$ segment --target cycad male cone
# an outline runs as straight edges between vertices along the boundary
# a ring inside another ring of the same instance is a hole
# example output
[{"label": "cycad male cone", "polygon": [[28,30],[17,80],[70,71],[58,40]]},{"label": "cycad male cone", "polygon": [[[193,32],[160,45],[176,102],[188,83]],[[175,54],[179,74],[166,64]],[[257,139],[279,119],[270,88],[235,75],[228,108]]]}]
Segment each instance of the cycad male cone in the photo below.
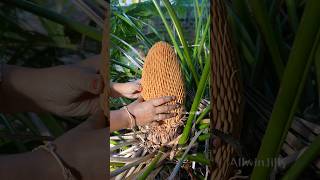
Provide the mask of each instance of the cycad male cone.
[{"label": "cycad male cone", "polygon": [[149,51],[145,60],[142,72],[142,77],[141,81],[142,89],[142,96],[144,100],[148,100],[165,96],[175,96],[176,98],[175,102],[170,102],[170,104],[180,103],[182,105],[180,109],[175,110],[179,115],[175,117],[162,121],[158,122],[154,122],[146,126],[140,128],[143,133],[144,131],[147,144],[147,146],[156,148],[166,144],[176,138],[179,134],[180,130],[183,125],[182,115],[183,107],[185,100],[185,91],[184,80],[179,61],[172,47],[168,43],[164,42],[157,42]]}]

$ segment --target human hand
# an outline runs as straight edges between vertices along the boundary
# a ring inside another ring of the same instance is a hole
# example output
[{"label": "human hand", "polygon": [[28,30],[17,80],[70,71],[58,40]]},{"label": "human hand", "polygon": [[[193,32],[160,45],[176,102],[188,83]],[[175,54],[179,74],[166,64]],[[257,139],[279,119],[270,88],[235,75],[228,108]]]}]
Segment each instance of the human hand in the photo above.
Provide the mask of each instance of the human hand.
[{"label": "human hand", "polygon": [[124,97],[132,99],[135,99],[139,97],[142,89],[142,87],[140,83],[140,80],[136,80],[138,81],[123,83],[111,83],[110,87],[111,89],[111,96],[114,97]]},{"label": "human hand", "polygon": [[53,142],[57,146],[56,151],[65,162],[69,166],[80,174],[75,173],[74,175],[79,177],[77,179],[89,180],[94,179],[100,180],[109,178],[107,177],[108,157],[109,155],[107,151],[108,147],[107,140],[107,136],[109,133],[109,129],[105,128],[106,126],[104,116],[102,111],[98,111],[98,112],[91,116],[89,119],[73,129],[69,131]]},{"label": "human hand", "polygon": [[[106,128],[106,121],[102,111],[98,111],[86,121],[59,137],[53,142],[53,150],[58,156],[63,163],[63,165],[70,170],[75,179],[88,180],[103,180],[108,179],[109,175],[107,167],[109,167],[109,163],[108,158],[109,154],[108,149],[108,142],[107,135],[110,133],[109,128]],[[4,155],[0,156],[0,174],[1,180],[18,180],[22,179],[43,180],[56,180],[65,179],[60,164],[52,154],[41,148],[28,152],[9,155]],[[19,173],[17,173],[12,169],[19,169]]]},{"label": "human hand", "polygon": [[165,96],[163,97],[144,101],[142,97],[140,97],[135,101],[129,105],[128,104],[128,109],[130,113],[131,113],[135,116],[136,120],[136,122],[138,126],[145,125],[153,121],[159,121],[167,119],[174,117],[178,115],[177,113],[172,113],[171,111],[176,109],[180,107],[180,104],[168,105],[166,103],[170,102],[176,99],[172,96]]},{"label": "human hand", "polygon": [[5,74],[2,86],[5,101],[9,109],[7,112],[23,112],[28,111],[41,112],[45,111],[64,116],[82,116],[94,113],[96,111],[100,108],[99,96],[103,89],[103,84],[102,79],[99,74],[97,74],[99,62],[98,56],[92,59],[87,60],[77,64],[52,67],[48,68],[38,69],[26,68],[14,66],[8,66],[6,69],[7,73]]}]

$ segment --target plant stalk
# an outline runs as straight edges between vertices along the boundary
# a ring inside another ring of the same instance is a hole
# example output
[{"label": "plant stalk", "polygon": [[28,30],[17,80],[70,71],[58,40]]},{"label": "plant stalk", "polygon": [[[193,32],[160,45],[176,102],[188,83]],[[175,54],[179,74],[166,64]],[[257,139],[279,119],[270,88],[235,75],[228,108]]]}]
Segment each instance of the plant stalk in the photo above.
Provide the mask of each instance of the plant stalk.
[{"label": "plant stalk", "polygon": [[199,84],[194,98],[193,103],[191,107],[190,114],[188,118],[181,137],[179,140],[179,144],[181,145],[186,143],[189,137],[189,135],[192,125],[193,120],[195,116],[195,113],[193,112],[196,112],[202,97],[206,86],[207,85],[208,77],[210,69],[210,59],[209,56],[206,60],[205,66],[201,76]]},{"label": "plant stalk", "polygon": [[[285,69],[280,89],[274,106],[273,111],[264,136],[262,142],[257,158],[260,161],[266,161],[271,158],[277,158],[283,141],[287,133],[291,123],[293,115],[296,109],[298,100],[299,100],[303,87],[305,78],[312,60],[312,50],[315,44],[320,25],[320,13],[318,9],[320,6],[320,1],[316,0],[309,0],[306,5],[304,13],[298,30],[295,39],[292,50],[290,54],[286,69]],[[270,172],[272,167],[255,166],[252,173],[251,179],[258,180],[267,178]],[[309,57],[306,61],[306,57]]]}]

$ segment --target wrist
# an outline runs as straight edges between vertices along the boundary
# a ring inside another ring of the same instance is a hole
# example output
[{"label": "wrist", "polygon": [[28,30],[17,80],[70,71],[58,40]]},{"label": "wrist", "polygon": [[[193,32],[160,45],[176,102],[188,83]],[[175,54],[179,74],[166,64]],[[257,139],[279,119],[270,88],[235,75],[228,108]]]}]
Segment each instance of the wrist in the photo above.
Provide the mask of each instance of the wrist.
[{"label": "wrist", "polygon": [[63,163],[64,167],[68,168],[72,174],[73,176],[78,178],[83,176],[84,173],[87,169],[87,167],[82,164],[82,160],[83,158],[80,151],[75,149],[81,148],[77,146],[70,146],[70,142],[68,141],[62,136],[63,137],[59,138],[53,142],[55,144],[56,148],[55,152],[59,157],[60,161]]},{"label": "wrist", "polygon": [[131,104],[132,105],[128,105],[127,108],[127,113],[130,120],[130,128],[136,128],[140,125],[137,120],[137,117],[134,106]]},{"label": "wrist", "polygon": [[31,172],[39,177],[39,179],[49,179],[47,180],[54,179],[64,179],[63,173],[58,163],[49,153],[43,150],[39,149],[38,150],[26,153],[28,154],[26,155],[30,157],[30,161],[27,162],[31,162],[36,165],[35,166],[33,173],[31,170]]},{"label": "wrist", "polygon": [[116,131],[121,129],[130,128],[130,120],[128,115],[125,109],[118,109],[120,110],[116,110],[110,111],[110,131]]},{"label": "wrist", "polygon": [[[11,155],[0,156],[0,177],[5,177],[5,179],[26,179],[41,180],[45,179],[50,180],[63,179],[63,176],[59,170],[59,166],[51,159],[50,155],[46,154],[46,152],[40,151],[36,151],[23,153],[19,154]],[[17,172],[12,169],[18,169],[20,173],[15,173]]]},{"label": "wrist", "polygon": [[137,125],[135,114],[134,116],[130,111],[128,106],[124,106],[124,108],[123,108],[126,112],[129,119],[129,128],[134,129],[138,126]]},{"label": "wrist", "polygon": [[122,108],[121,110],[125,120],[125,127],[127,128],[131,128],[132,127],[132,123],[130,118],[128,114],[126,109]]},{"label": "wrist", "polygon": [[135,118],[136,118],[135,109],[132,105],[128,105],[127,108],[129,113]]}]

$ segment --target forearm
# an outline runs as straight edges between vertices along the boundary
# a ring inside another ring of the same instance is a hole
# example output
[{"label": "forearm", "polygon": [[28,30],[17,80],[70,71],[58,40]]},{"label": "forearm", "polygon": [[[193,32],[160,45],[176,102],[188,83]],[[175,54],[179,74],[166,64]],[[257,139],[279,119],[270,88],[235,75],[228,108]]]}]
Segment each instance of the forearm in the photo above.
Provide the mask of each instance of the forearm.
[{"label": "forearm", "polygon": [[23,179],[44,180],[42,179],[51,180],[58,180],[63,179],[63,175],[61,170],[57,162],[48,153],[42,150],[36,150],[38,151],[24,153],[15,155],[0,156],[0,176],[2,180],[18,180]]},{"label": "forearm", "polygon": [[33,77],[35,76],[36,70],[34,69],[10,65],[5,65],[3,69],[3,77],[2,81],[0,85],[0,112],[5,112],[9,113],[18,112],[25,112],[32,111],[36,112],[41,111],[34,102],[30,95],[30,91],[29,89],[32,85]]},{"label": "forearm", "polygon": [[128,115],[127,112],[123,109],[119,110],[110,111],[110,132],[116,131],[122,129],[129,128],[130,124],[130,120]]}]

